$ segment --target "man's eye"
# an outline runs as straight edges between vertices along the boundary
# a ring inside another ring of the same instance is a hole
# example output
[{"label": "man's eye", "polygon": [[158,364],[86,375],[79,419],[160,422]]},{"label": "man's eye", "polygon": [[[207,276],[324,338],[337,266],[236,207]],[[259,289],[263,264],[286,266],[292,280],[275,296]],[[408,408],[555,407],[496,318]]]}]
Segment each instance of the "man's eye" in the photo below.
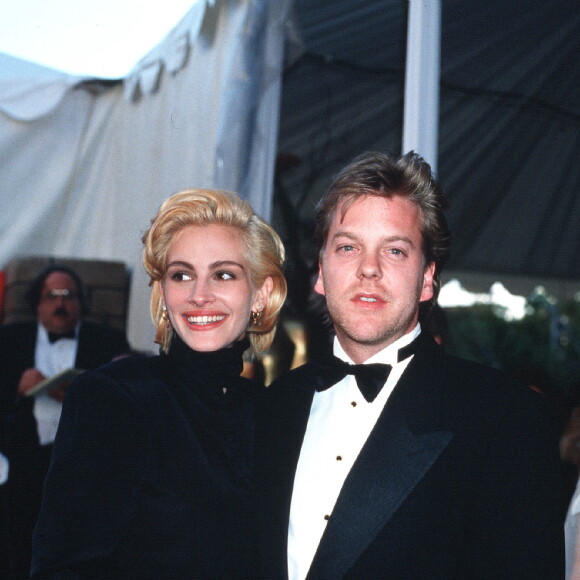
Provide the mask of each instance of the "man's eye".
[{"label": "man's eye", "polygon": [[389,249],[388,252],[393,255],[405,255],[405,254],[401,249],[395,248],[391,248],[393,249]]},{"label": "man's eye", "polygon": [[354,246],[347,244],[346,244],[338,247],[338,251],[347,253],[352,251],[354,250]]}]

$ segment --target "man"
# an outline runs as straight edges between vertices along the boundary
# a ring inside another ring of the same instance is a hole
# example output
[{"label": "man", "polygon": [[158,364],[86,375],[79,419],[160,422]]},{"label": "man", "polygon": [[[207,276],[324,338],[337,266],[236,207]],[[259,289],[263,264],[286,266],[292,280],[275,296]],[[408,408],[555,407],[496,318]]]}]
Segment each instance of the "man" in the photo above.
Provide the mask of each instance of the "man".
[{"label": "man", "polygon": [[426,162],[413,152],[398,158],[372,153],[361,156],[337,176],[318,208],[319,272],[314,291],[324,296],[335,332],[333,360],[312,362],[279,378],[268,390],[259,422],[256,466],[257,544],[262,579],[319,580],[500,580],[561,578],[563,573],[562,525],[566,506],[556,432],[542,397],[496,371],[447,355],[419,325],[419,310],[436,301],[440,283],[439,275],[449,249],[449,235],[443,212],[446,202]]},{"label": "man", "polygon": [[5,440],[2,451],[9,459],[8,481],[1,487],[10,511],[8,531],[12,578],[28,578],[30,562],[30,542],[39,507],[43,481],[47,471],[52,447],[60,415],[66,384],[59,384],[50,390],[29,397],[25,394],[47,378],[71,367],[84,370],[95,368],[130,350],[126,338],[120,331],[82,320],[85,304],[83,284],[76,272],[64,266],[50,265],[31,284],[27,296],[38,321],[0,326],[0,409]]}]

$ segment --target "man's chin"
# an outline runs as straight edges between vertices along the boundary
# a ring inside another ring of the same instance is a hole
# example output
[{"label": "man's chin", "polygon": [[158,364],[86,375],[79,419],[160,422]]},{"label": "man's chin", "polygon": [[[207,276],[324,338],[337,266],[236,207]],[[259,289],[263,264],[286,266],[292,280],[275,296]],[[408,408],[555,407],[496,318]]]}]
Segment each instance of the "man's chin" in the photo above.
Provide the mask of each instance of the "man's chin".
[{"label": "man's chin", "polygon": [[63,321],[59,320],[54,321],[50,326],[49,331],[59,334],[63,334],[69,332],[73,330],[75,326],[69,319]]}]

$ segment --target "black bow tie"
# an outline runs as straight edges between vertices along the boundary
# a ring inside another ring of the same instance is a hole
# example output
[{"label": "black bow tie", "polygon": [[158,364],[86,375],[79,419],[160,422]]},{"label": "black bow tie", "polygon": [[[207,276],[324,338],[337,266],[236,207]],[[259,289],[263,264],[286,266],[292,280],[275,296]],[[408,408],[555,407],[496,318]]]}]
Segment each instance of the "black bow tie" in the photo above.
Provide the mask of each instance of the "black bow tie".
[{"label": "black bow tie", "polygon": [[[317,391],[322,391],[327,389],[341,381],[346,375],[350,374],[354,375],[359,389],[364,397],[368,402],[372,402],[377,397],[385,383],[392,369],[392,365],[376,363],[351,365],[334,356],[332,356],[320,362],[317,366],[317,383],[315,387]],[[414,354],[418,339],[418,337],[407,346],[399,349],[398,356],[399,363]]]},{"label": "black bow tie", "polygon": [[53,343],[61,339],[67,338],[70,339],[75,339],[76,335],[74,330],[70,331],[69,331],[62,334],[52,333],[54,332],[48,332],[48,336],[50,343]]}]

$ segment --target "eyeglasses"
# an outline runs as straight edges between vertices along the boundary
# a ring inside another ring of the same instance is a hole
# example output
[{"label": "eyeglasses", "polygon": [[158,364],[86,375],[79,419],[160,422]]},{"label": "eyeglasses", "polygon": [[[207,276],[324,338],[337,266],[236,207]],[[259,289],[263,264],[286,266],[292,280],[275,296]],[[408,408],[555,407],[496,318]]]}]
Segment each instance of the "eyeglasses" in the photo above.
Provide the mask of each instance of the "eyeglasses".
[{"label": "eyeglasses", "polygon": [[42,300],[51,301],[55,301],[61,298],[65,301],[73,301],[78,298],[77,293],[68,289],[52,289],[42,294]]}]

